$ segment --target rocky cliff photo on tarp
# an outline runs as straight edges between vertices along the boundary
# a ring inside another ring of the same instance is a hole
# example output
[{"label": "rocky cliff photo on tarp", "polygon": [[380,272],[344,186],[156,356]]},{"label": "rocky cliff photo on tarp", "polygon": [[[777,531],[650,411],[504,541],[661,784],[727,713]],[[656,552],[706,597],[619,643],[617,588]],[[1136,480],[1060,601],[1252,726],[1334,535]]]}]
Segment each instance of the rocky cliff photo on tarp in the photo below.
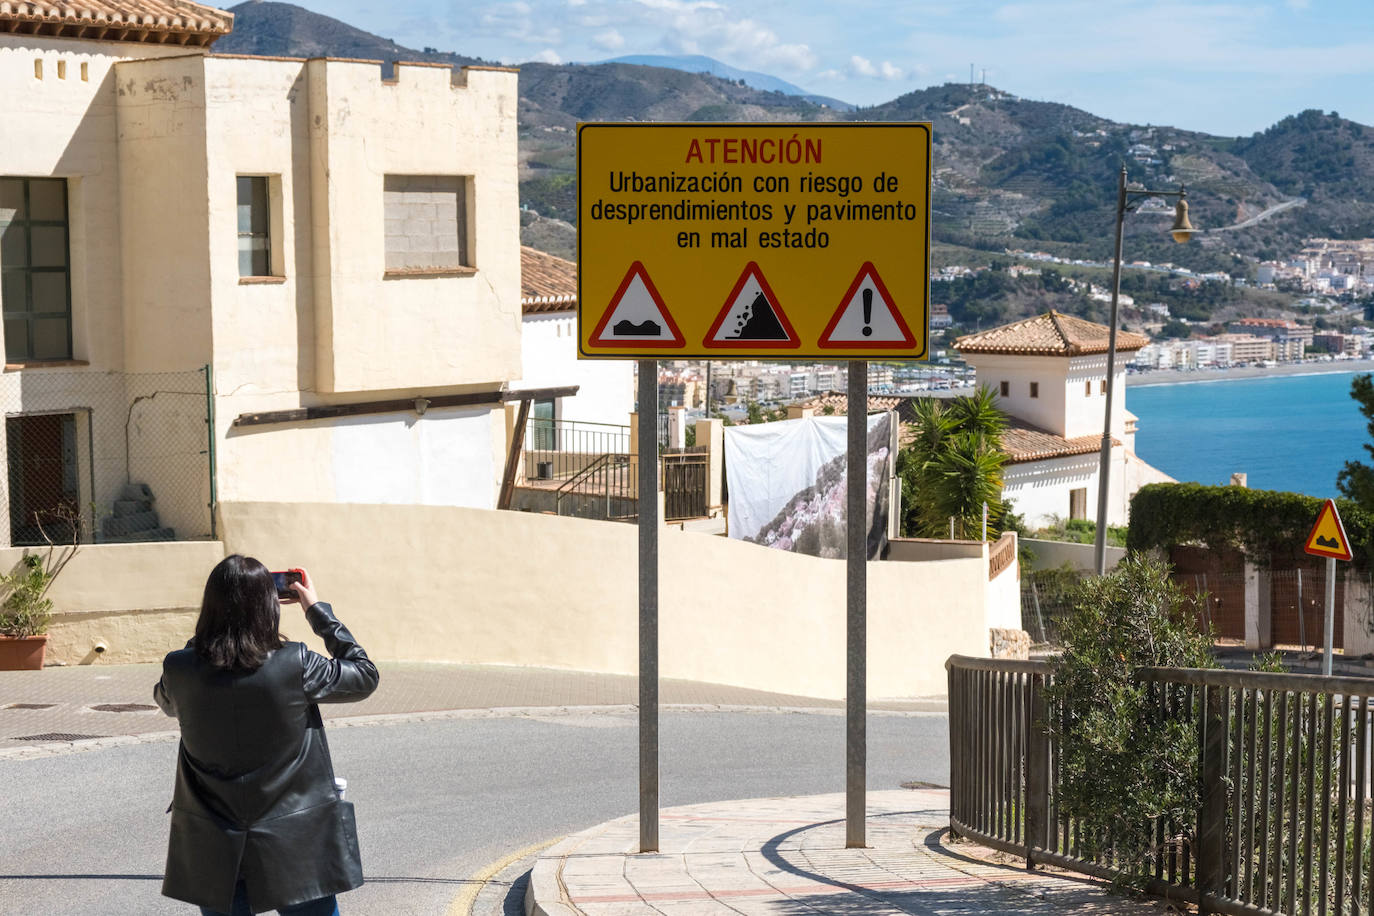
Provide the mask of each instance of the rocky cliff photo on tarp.
[{"label": "rocky cliff photo on tarp", "polygon": [[[730,497],[729,528],[730,536],[777,549],[828,558],[843,558],[846,553],[846,417],[824,417],[726,428],[726,465]],[[867,557],[877,558],[886,544],[891,462],[892,414],[868,416],[866,520]]]}]

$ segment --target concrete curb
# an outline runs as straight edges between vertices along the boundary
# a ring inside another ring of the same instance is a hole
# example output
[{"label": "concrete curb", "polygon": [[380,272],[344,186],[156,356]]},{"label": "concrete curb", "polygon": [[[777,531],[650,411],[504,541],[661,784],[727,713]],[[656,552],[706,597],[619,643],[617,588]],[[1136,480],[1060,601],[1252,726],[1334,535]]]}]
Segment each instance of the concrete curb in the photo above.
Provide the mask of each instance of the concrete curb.
[{"label": "concrete curb", "polygon": [[532,870],[524,901],[525,916],[580,916],[584,912],[570,904],[560,876],[562,865],[565,859],[573,854],[590,836],[601,833],[613,821],[565,838],[556,844],[540,853]]}]

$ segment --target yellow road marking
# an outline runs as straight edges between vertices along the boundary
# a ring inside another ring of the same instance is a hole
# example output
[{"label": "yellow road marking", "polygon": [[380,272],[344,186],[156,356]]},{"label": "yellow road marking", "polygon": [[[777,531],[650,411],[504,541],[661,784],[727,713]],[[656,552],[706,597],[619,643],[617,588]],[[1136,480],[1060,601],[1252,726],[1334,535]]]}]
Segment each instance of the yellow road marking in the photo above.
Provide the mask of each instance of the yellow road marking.
[{"label": "yellow road marking", "polygon": [[486,866],[471,876],[462,890],[453,898],[446,911],[446,916],[470,916],[472,907],[482,889],[498,874],[519,860],[538,853],[558,842],[562,837],[556,838],[530,845],[514,852]]}]

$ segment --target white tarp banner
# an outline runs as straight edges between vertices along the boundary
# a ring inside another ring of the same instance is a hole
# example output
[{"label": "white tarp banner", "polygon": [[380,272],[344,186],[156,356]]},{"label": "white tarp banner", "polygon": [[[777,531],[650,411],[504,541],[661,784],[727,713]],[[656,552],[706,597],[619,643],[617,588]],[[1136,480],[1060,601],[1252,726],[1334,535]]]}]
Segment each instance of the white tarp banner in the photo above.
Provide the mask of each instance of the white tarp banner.
[{"label": "white tarp banner", "polygon": [[[822,557],[843,558],[847,549],[845,532],[847,425],[846,417],[816,417],[725,428],[724,439],[728,494],[729,536],[775,548]],[[868,416],[867,535],[869,558],[876,558],[886,541],[889,482],[892,471],[891,457],[892,413]]]}]

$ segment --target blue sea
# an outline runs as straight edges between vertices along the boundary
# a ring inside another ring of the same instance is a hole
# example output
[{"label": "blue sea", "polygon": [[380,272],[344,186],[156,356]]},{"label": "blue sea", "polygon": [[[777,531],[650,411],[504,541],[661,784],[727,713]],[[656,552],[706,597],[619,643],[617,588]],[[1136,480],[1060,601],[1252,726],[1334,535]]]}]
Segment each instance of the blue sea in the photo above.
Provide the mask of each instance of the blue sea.
[{"label": "blue sea", "polygon": [[1332,372],[1321,374],[1267,378],[1195,381],[1126,387],[1126,407],[1139,418],[1136,451],[1141,459],[1180,481],[1194,481],[1205,484],[1227,484],[1233,472],[1246,472],[1250,488],[1295,491],[1322,498],[1339,496],[1335,479],[1347,460],[1372,461],[1363,446],[1370,441],[1365,420],[1349,393],[1354,372]]}]

